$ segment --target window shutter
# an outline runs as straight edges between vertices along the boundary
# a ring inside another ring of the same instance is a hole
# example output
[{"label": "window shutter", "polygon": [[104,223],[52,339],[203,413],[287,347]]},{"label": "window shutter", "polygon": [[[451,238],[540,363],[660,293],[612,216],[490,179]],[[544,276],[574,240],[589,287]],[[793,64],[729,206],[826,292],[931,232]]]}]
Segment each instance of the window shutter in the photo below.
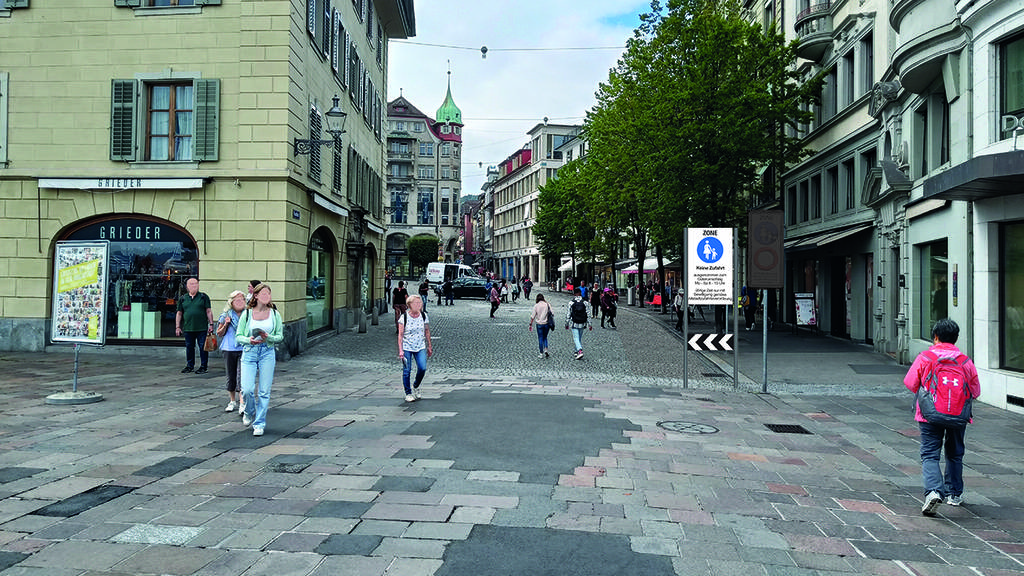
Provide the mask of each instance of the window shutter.
[{"label": "window shutter", "polygon": [[307,29],[309,34],[315,38],[316,28],[316,16],[317,12],[316,5],[316,0],[307,0]]},{"label": "window shutter", "polygon": [[335,9],[333,12],[333,20],[331,30],[332,41],[331,44],[331,66],[336,76],[339,69],[339,31],[341,26],[340,21],[340,13]]},{"label": "window shutter", "polygon": [[7,131],[9,76],[8,72],[0,72],[0,165],[6,163],[9,157],[8,152]]},{"label": "window shutter", "polygon": [[194,148],[193,159],[200,161],[217,161],[219,157],[219,79],[196,79],[194,83],[195,102],[194,107]]},{"label": "window shutter", "polygon": [[120,7],[141,7],[141,0],[115,0],[115,6]]},{"label": "window shutter", "polygon": [[132,161],[136,160],[135,118],[136,80],[120,80],[114,79],[112,83],[110,142],[110,159],[117,161]]},{"label": "window shutter", "polygon": [[320,139],[322,135],[321,130],[322,130],[320,116],[316,108],[311,107],[309,114],[310,134],[309,139],[315,143],[311,143],[309,158],[309,177],[317,183],[321,183],[321,152],[320,145],[314,142]]},{"label": "window shutter", "polygon": [[29,8],[29,0],[5,0],[5,7],[10,9],[17,8]]}]

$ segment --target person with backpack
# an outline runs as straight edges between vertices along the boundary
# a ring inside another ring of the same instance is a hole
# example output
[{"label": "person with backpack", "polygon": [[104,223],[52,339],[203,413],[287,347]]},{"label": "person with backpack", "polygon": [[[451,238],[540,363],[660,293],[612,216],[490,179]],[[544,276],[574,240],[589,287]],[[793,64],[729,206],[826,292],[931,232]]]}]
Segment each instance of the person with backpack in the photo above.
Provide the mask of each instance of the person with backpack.
[{"label": "person with backpack", "polygon": [[573,289],[573,299],[568,306],[566,316],[566,329],[571,329],[576,350],[575,359],[579,360],[583,358],[583,352],[582,339],[584,330],[588,329],[592,330],[587,303],[582,296],[579,287]]},{"label": "person with backpack", "polygon": [[[915,394],[915,417],[920,429],[920,450],[925,498],[921,514],[933,517],[942,501],[954,506],[962,505],[964,440],[967,424],[971,422],[971,407],[973,400],[980,396],[981,390],[977,369],[972,361],[955,346],[959,335],[959,328],[955,321],[945,318],[936,322],[932,329],[933,346],[918,355],[904,379],[905,386]],[[939,457],[944,449],[946,458],[945,475],[940,468]]]},{"label": "person with backpack", "polygon": [[[417,295],[410,295],[407,300],[408,308],[398,320],[398,355],[403,364],[403,385],[406,402],[413,402],[421,398],[419,389],[427,368],[427,359],[433,355],[428,316],[422,307],[422,299]],[[410,386],[410,380],[412,364],[415,360],[417,368],[415,379]]]},{"label": "person with backpack", "polygon": [[606,319],[609,323],[611,328],[617,328],[614,321],[617,310],[617,297],[613,289],[609,287],[604,289],[600,302],[602,315],[601,316],[601,325],[604,329]]}]

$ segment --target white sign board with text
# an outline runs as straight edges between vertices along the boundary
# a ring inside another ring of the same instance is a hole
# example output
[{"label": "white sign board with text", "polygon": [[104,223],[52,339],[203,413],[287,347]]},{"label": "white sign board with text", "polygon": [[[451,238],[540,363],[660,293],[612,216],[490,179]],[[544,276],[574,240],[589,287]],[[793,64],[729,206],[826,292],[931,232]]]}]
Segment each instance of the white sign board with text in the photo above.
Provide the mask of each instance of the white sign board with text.
[{"label": "white sign board with text", "polygon": [[688,235],[687,274],[688,282],[687,295],[689,304],[714,305],[721,304],[725,305],[734,304],[733,293],[733,273],[734,261],[732,228],[690,228],[686,230]]}]

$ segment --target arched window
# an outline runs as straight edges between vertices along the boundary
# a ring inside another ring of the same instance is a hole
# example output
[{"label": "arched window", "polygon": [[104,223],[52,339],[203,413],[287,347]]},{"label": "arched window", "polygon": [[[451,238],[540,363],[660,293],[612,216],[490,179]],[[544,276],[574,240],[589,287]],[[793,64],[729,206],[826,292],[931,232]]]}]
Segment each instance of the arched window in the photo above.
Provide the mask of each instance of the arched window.
[{"label": "arched window", "polygon": [[328,230],[321,228],[314,232],[310,239],[307,252],[306,310],[307,332],[310,333],[331,327],[333,315],[334,275],[333,258],[334,254],[332,237]]}]

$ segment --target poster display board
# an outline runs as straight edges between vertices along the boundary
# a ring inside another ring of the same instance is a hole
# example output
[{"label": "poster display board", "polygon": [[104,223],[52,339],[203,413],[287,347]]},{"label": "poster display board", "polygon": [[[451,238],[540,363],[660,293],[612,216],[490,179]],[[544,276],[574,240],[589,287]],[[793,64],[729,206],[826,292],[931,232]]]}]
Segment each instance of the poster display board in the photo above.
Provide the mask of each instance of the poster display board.
[{"label": "poster display board", "polygon": [[687,228],[688,246],[687,250],[688,286],[687,292],[688,304],[713,305],[727,305],[734,304],[733,295],[733,271],[734,265],[733,228]]},{"label": "poster display board", "polygon": [[816,309],[814,293],[795,293],[794,297],[796,312],[796,324],[802,326],[816,326]]},{"label": "poster display board", "polygon": [[54,258],[53,308],[51,318],[51,342],[71,342],[98,345],[105,344],[106,324],[106,290],[108,263],[108,241],[70,241],[57,243]]}]

